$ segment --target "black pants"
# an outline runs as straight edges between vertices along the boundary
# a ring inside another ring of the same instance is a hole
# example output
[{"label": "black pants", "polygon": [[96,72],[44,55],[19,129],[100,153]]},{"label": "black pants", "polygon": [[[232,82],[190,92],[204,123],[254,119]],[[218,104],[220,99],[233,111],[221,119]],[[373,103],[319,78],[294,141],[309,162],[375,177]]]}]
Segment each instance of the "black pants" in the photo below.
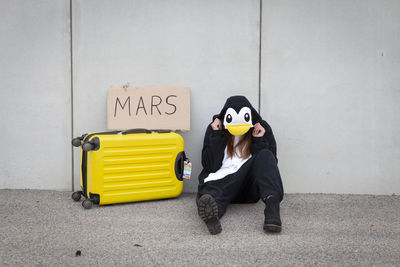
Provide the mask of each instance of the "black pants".
[{"label": "black pants", "polygon": [[230,174],[221,179],[207,182],[199,185],[197,198],[204,194],[210,194],[215,200],[218,206],[218,215],[220,219],[223,216],[229,203],[255,203],[261,198],[271,195],[275,195],[281,201],[284,194],[282,182],[276,160],[272,152],[266,149],[262,149],[245,162],[236,173]]}]

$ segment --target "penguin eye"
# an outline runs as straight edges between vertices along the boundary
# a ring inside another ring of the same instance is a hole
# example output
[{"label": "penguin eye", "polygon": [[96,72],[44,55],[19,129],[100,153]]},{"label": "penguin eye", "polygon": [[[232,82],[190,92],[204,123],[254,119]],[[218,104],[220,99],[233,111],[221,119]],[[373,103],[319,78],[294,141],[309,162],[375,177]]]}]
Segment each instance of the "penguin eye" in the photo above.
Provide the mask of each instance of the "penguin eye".
[{"label": "penguin eye", "polygon": [[250,119],[249,113],[246,113],[244,116],[245,121],[248,122]]},{"label": "penguin eye", "polygon": [[226,120],[229,124],[230,123],[232,122],[232,118],[231,114],[228,114],[226,118]]}]

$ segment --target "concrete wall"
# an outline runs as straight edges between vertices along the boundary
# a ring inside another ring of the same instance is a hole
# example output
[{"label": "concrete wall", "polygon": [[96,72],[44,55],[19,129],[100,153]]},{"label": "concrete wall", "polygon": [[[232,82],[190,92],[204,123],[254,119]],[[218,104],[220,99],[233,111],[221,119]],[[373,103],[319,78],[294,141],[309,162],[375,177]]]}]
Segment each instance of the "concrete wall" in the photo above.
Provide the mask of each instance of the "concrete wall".
[{"label": "concrete wall", "polygon": [[[195,191],[200,170],[200,155],[204,131],[212,115],[218,112],[227,97],[234,94],[245,94],[256,107],[261,93],[261,114],[272,124],[278,144],[279,165],[287,192],[317,192],[386,194],[400,193],[400,182],[398,162],[400,158],[400,141],[399,108],[396,104],[400,99],[400,52],[399,1],[334,1],[320,0],[282,1],[262,0],[262,25],[260,25],[260,0],[221,0],[217,1],[177,0],[120,0],[116,1],[96,0],[72,0],[72,36],[70,31],[70,0],[36,1],[0,1],[0,75],[2,94],[0,101],[0,114],[4,127],[0,132],[3,142],[0,163],[0,188],[34,188],[69,189],[79,187],[79,155],[76,148],[74,154],[74,171],[72,172],[70,138],[86,132],[106,130],[106,93],[111,85],[117,86],[128,82],[132,85],[183,85],[191,88],[192,104],[192,131],[183,134],[187,152],[194,164],[194,178],[185,183],[184,191]],[[72,38],[72,77],[70,71],[70,46]],[[261,70],[258,64],[261,41]],[[259,74],[261,74],[261,91],[259,92]]]},{"label": "concrete wall", "polygon": [[[183,134],[186,152],[194,164],[194,178],[184,184],[184,191],[197,191],[197,175],[201,172],[200,153],[206,125],[210,122],[213,114],[218,113],[226,98],[232,94],[246,94],[254,102],[258,102],[259,1],[226,0],[222,1],[172,0],[148,1],[130,0],[114,2],[103,0],[73,1],[74,93],[74,134],[78,135],[88,131],[106,129],[106,96],[110,85],[119,86],[126,82],[140,86],[163,85],[179,85],[191,87],[191,131]],[[75,179],[75,189],[79,184],[79,156],[76,150]]]},{"label": "concrete wall", "polygon": [[262,114],[270,120],[278,140],[280,159],[280,167],[287,192],[317,192],[390,194],[400,192],[400,104],[400,2],[395,0],[391,1],[378,1],[374,0],[352,1],[341,0],[293,1],[268,0],[263,2],[262,47],[262,87],[261,98]]},{"label": "concrete wall", "polygon": [[0,119],[2,126],[0,133],[1,146],[0,167],[0,188],[24,188],[71,189],[71,150],[70,146],[71,124],[70,89],[69,0],[41,0],[39,1],[0,1],[0,86],[1,90],[0,105]]}]

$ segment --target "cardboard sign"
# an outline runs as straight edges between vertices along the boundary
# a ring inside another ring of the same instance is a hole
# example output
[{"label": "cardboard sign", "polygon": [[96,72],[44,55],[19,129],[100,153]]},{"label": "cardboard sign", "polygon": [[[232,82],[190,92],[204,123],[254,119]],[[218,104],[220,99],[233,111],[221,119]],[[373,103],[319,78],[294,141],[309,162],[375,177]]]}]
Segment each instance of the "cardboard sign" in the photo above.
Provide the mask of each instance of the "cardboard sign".
[{"label": "cardboard sign", "polygon": [[114,87],[109,90],[107,102],[108,102],[108,128],[112,130],[122,130],[138,128],[155,129],[186,130],[190,130],[190,89],[186,87],[130,87],[118,88]]}]

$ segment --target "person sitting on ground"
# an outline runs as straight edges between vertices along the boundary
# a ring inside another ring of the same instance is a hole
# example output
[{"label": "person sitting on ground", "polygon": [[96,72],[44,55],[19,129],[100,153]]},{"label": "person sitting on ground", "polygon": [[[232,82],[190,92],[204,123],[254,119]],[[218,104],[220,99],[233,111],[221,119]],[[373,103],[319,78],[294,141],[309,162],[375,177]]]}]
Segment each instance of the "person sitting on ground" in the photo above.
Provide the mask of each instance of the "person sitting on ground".
[{"label": "person sitting on ground", "polygon": [[276,142],[271,128],[267,122],[263,120],[245,96],[233,96],[228,98],[220,113],[213,118],[213,122],[208,125],[205,135],[202,153],[202,161],[203,169],[198,178],[199,182],[196,201],[200,218],[205,222],[211,234],[217,234],[223,231],[219,219],[223,216],[229,203],[256,203],[260,198],[265,202],[266,206],[264,211],[265,217],[263,229],[267,232],[281,232],[280,205],[284,195],[283,185],[277,164],[276,149]]}]

